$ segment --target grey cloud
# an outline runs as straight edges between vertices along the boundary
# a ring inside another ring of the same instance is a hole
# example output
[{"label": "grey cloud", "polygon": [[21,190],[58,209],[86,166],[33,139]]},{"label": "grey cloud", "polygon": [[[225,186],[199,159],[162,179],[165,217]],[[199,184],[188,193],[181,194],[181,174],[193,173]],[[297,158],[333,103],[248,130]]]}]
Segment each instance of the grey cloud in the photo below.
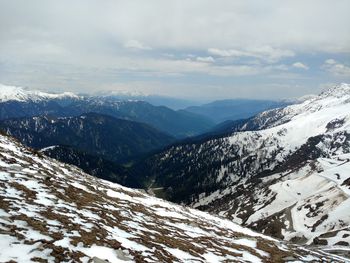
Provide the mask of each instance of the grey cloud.
[{"label": "grey cloud", "polygon": [[[253,44],[257,49],[260,47],[287,50],[292,46],[299,49],[334,50],[349,51],[350,35],[346,26],[350,22],[348,12],[350,5],[347,0],[338,0],[336,4],[327,0],[312,0],[308,1],[294,0],[281,1],[273,0],[268,2],[255,0],[245,1],[238,1],[222,0],[219,4],[210,0],[168,1],[161,0],[141,1],[122,1],[112,0],[100,1],[96,0],[58,1],[22,1],[16,0],[8,1],[2,0],[0,12],[2,23],[1,38],[43,38],[49,41],[56,40],[64,45],[70,45],[70,42],[101,41],[98,37],[102,34],[122,44],[132,40],[136,40],[146,46],[158,47],[206,49],[210,47],[215,47],[221,49],[235,49]],[[255,52],[271,52],[268,50]],[[90,42],[84,42],[88,47]]]}]

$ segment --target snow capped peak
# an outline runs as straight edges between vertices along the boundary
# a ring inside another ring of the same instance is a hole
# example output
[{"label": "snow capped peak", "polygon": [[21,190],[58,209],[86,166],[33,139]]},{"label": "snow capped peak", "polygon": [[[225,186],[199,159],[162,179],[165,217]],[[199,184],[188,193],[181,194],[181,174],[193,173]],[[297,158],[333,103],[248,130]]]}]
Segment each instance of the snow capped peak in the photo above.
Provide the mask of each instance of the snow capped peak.
[{"label": "snow capped peak", "polygon": [[287,122],[299,116],[304,116],[311,115],[317,112],[324,112],[325,116],[329,116],[335,109],[344,108],[346,109],[345,113],[349,113],[350,103],[350,85],[343,83],[342,84],[332,87],[318,95],[314,96],[307,96],[310,97],[296,104],[291,105],[284,108],[274,109],[263,112],[257,115],[252,121],[247,123],[243,126],[242,130],[248,129],[250,128],[246,128],[253,123],[259,127],[258,129],[264,129],[273,127],[278,126]]},{"label": "snow capped peak", "polygon": [[[332,108],[338,105],[341,105],[346,104],[350,105],[350,86],[349,84],[341,83],[343,84],[336,85],[324,91],[317,96],[308,100],[304,101],[301,105],[304,112],[306,111],[311,112],[318,111],[325,108]],[[299,108],[298,106],[295,108]],[[300,111],[297,113],[301,113]]]},{"label": "snow capped peak", "polygon": [[36,101],[54,99],[61,99],[68,98],[77,99],[80,97],[75,94],[71,92],[66,92],[58,94],[52,93],[48,93],[34,90],[34,91],[27,90],[21,87],[5,85],[4,84],[0,84],[0,102],[13,101]]},{"label": "snow capped peak", "polygon": [[340,83],[342,84],[336,85],[328,89],[321,93],[319,97],[323,97],[322,98],[331,96],[333,97],[340,98],[344,96],[350,97],[350,84],[344,83]]},{"label": "snow capped peak", "polygon": [[312,94],[309,94],[305,95],[296,99],[296,102],[301,103],[308,100],[314,99],[318,96],[313,94]]},{"label": "snow capped peak", "polygon": [[282,101],[289,104],[300,104],[308,100],[314,99],[315,98],[319,96],[315,94],[307,94],[305,95],[304,95],[300,97],[296,97],[292,98],[284,99]]},{"label": "snow capped peak", "polygon": [[344,96],[350,97],[350,84],[344,83],[340,83],[342,84],[335,85],[331,87],[326,89],[318,95],[314,94],[307,94],[297,98],[285,99],[284,101],[288,103],[295,104],[299,104],[310,101],[323,99],[327,97],[331,97],[340,98]]},{"label": "snow capped peak", "polygon": [[107,92],[106,92],[105,96],[118,96],[135,97],[144,97],[149,96],[149,95],[140,91],[136,90],[130,90],[132,91],[124,90],[113,90],[115,91]]},{"label": "snow capped peak", "polygon": [[125,89],[115,89],[113,90],[104,90],[98,91],[93,94],[93,96],[98,97],[104,97],[102,98],[109,97],[119,97],[124,99],[125,98],[133,98],[137,97],[138,98],[143,97],[147,97],[152,95],[136,89],[131,90]]},{"label": "snow capped peak", "polygon": [[1,84],[0,85],[0,100],[3,101],[13,100],[17,100],[21,101],[26,99],[26,97],[27,97],[25,92],[22,88],[13,86],[8,86]]}]

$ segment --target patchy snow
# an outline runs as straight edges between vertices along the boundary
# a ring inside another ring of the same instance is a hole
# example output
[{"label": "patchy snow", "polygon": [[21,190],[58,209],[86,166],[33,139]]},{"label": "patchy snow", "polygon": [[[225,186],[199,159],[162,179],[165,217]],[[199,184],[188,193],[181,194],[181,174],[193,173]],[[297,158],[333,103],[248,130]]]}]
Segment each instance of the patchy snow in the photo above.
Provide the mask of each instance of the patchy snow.
[{"label": "patchy snow", "polygon": [[51,146],[40,149],[41,150],[39,151],[44,153],[46,151],[52,150],[60,146],[56,145],[52,145],[54,146]]},{"label": "patchy snow", "polygon": [[[86,175],[76,167],[62,164],[49,158],[45,158],[28,151],[12,139],[0,135],[0,163],[1,167],[0,184],[0,262],[14,260],[18,262],[46,259],[50,262],[59,261],[89,262],[94,257],[111,262],[191,262],[221,262],[225,261],[260,262],[268,261],[272,253],[280,255],[281,259],[291,254],[297,259],[310,256],[321,263],[321,257],[336,262],[343,262],[337,258],[287,244],[237,225],[230,221],[222,219],[206,213],[166,202],[131,189]],[[269,252],[263,250],[266,246],[270,247]]]},{"label": "patchy snow", "polygon": [[130,260],[124,260],[126,259],[120,257],[119,253],[115,250],[107,247],[93,245],[89,248],[82,248],[80,251],[84,253],[88,256],[92,258],[95,257],[102,258],[105,260],[107,260],[112,263],[119,263],[134,262],[131,257]]}]

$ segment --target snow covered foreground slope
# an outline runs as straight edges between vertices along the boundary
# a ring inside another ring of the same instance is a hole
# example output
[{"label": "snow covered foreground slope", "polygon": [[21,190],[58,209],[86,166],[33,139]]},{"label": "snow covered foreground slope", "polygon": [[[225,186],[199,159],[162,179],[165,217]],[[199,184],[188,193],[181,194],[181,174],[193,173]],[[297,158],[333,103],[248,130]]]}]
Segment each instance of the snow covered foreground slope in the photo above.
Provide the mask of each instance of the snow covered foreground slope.
[{"label": "snow covered foreground slope", "polygon": [[110,262],[283,262],[299,260],[303,262],[343,262],[347,260],[318,251],[314,252],[307,249],[281,242],[243,228],[229,221],[221,219],[202,212],[168,203],[127,188],[89,176],[73,166],[66,165],[35,153],[8,137],[0,135],[0,262],[106,262],[99,259]]}]

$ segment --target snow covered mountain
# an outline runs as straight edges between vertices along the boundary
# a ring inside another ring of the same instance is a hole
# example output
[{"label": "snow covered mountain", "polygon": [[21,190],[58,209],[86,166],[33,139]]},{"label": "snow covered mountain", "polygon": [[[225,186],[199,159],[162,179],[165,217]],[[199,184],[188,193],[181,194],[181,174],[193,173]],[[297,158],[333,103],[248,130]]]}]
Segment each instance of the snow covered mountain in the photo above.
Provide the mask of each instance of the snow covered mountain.
[{"label": "snow covered mountain", "polygon": [[0,262],[96,262],[177,262],[291,262],[295,261],[310,262],[350,262],[347,259],[318,250],[312,251],[307,248],[288,244],[244,228],[226,220],[195,210],[172,204],[146,195],[136,190],[132,190],[85,174],[76,167],[63,164],[34,152],[8,137],[0,134]]},{"label": "snow covered mountain", "polygon": [[26,90],[20,87],[12,86],[11,86],[0,84],[0,102],[13,101],[34,101],[58,99],[77,99],[81,98],[79,96],[75,94],[70,92],[66,92],[58,94],[52,93],[48,93],[40,91],[36,91]]},{"label": "snow covered mountain", "polygon": [[186,203],[194,207],[217,213],[243,225],[249,226],[260,231],[283,239],[301,243],[346,246],[350,245],[350,201],[349,197],[350,163],[350,84],[341,84],[299,104],[264,112],[242,124],[238,130],[229,136],[196,143],[177,145],[146,160],[144,165],[148,165],[151,187],[157,189],[155,193],[177,202]]}]

